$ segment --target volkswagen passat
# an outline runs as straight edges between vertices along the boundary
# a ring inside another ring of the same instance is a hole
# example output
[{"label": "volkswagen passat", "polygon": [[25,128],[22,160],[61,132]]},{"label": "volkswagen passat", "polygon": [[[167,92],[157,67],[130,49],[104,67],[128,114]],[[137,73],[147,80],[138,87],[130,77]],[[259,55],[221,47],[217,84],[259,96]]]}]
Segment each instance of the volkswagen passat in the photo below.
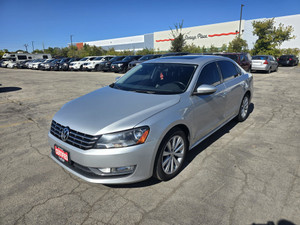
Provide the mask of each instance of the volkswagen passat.
[{"label": "volkswagen passat", "polygon": [[89,182],[110,184],[138,182],[154,176],[159,180],[166,181],[176,176],[181,170],[188,151],[197,145],[203,140],[234,118],[243,122],[248,116],[248,107],[252,97],[253,81],[252,75],[246,72],[231,59],[217,56],[178,56],[155,59],[145,62],[135,67],[114,83],[71,101],[63,106],[54,116],[49,134],[49,142],[52,150],[51,157],[62,167],[81,178]]}]

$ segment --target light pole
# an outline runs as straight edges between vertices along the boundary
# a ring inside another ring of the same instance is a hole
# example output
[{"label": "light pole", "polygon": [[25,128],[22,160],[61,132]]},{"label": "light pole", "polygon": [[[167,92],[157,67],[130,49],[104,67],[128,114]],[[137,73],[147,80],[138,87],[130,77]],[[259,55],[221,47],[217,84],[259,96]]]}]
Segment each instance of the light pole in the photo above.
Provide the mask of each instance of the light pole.
[{"label": "light pole", "polygon": [[242,10],[244,5],[242,3],[241,5],[240,16],[239,29],[239,37],[240,39],[241,30],[241,26],[242,14]]},{"label": "light pole", "polygon": [[28,47],[27,49],[28,45],[29,44],[24,44],[25,48],[26,48],[26,52],[28,52]]},{"label": "light pole", "polygon": [[34,43],[33,45],[34,41],[32,41],[32,48],[34,52]]},{"label": "light pole", "polygon": [[72,47],[72,39],[73,35],[70,35],[71,45]]}]

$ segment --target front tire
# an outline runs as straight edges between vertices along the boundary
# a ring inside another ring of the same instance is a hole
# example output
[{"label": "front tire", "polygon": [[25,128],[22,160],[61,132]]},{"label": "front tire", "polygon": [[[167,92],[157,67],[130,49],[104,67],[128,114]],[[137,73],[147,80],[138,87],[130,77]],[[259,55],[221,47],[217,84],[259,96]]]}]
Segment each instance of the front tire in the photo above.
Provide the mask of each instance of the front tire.
[{"label": "front tire", "polygon": [[186,135],[182,130],[178,129],[174,129],[169,132],[165,137],[160,145],[157,155],[155,164],[154,169],[154,176],[159,180],[163,181],[167,181],[173,178],[178,175],[182,168],[184,163],[188,148],[188,143]]},{"label": "front tire", "polygon": [[249,109],[250,101],[249,94],[246,94],[243,98],[243,99],[240,106],[239,113],[237,117],[237,121],[240,122],[242,122],[246,120],[249,114]]}]

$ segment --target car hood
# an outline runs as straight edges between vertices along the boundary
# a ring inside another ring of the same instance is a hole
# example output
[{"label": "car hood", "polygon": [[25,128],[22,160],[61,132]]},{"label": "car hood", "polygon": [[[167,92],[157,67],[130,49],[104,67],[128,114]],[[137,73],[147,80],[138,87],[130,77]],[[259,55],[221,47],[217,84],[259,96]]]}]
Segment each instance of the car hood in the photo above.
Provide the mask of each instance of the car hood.
[{"label": "car hood", "polygon": [[139,93],[120,90],[109,87],[105,87],[73,100],[63,106],[55,115],[53,119],[64,126],[67,126],[74,130],[91,135],[97,135],[114,132],[122,130],[131,129],[141,122],[159,112],[176,104],[180,101],[180,95],[160,95]]},{"label": "car hood", "polygon": [[130,61],[132,60],[128,60],[124,61],[116,61],[111,64],[127,63],[132,62]]}]

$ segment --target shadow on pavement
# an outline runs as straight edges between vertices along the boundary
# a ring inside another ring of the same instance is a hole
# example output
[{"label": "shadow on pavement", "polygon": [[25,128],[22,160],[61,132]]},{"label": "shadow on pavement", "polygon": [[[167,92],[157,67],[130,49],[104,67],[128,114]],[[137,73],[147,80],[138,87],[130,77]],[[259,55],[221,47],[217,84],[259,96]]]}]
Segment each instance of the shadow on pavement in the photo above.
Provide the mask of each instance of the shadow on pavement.
[{"label": "shadow on pavement", "polygon": [[17,91],[22,90],[22,88],[18,87],[0,87],[0,93],[9,92]]}]

